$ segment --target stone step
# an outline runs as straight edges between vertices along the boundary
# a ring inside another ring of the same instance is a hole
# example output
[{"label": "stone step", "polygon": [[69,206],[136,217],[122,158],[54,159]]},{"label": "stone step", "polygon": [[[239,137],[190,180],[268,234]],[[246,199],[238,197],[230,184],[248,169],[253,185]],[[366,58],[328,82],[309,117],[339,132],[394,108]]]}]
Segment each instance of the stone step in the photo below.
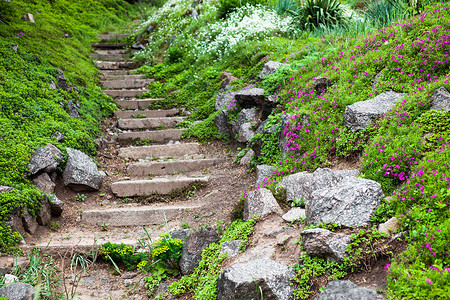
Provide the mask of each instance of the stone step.
[{"label": "stone step", "polygon": [[[130,53],[130,49],[112,49],[102,50],[98,49],[94,51],[94,54],[99,54],[103,55],[110,54],[114,55],[115,54],[128,54]],[[135,53],[135,51],[131,50],[131,53]]]},{"label": "stone step", "polygon": [[140,117],[153,118],[165,117],[169,117],[177,115],[180,111],[177,109],[172,109],[170,110],[155,110],[133,111],[115,111],[114,113],[116,117],[123,119],[135,119]]},{"label": "stone step", "polygon": [[126,88],[124,89],[142,88],[146,87],[148,84],[154,81],[154,79],[130,79],[126,80],[112,80],[102,81],[102,85],[104,88],[111,89],[121,89]]},{"label": "stone step", "polygon": [[118,140],[151,140],[157,143],[165,143],[171,141],[179,141],[184,130],[185,129],[165,129],[167,130],[145,131],[132,132],[128,132],[118,133]]},{"label": "stone step", "polygon": [[157,129],[162,127],[165,128],[172,128],[176,126],[180,122],[186,119],[186,117],[162,117],[158,118],[147,118],[125,119],[118,119],[118,128],[128,130],[145,129]]},{"label": "stone step", "polygon": [[150,105],[158,101],[163,100],[162,98],[158,98],[154,99],[148,98],[150,99],[125,100],[115,100],[115,103],[121,107],[123,109],[148,109]]},{"label": "stone step", "polygon": [[106,81],[106,80],[110,81],[121,80],[132,80],[145,79],[145,75],[144,74],[134,75],[129,75],[111,74],[103,74],[100,76],[102,80]]},{"label": "stone step", "polygon": [[95,48],[106,49],[122,49],[128,46],[130,44],[126,43],[112,43],[101,42],[97,43],[93,43],[91,46]]},{"label": "stone step", "polygon": [[102,90],[103,93],[112,97],[126,97],[133,98],[141,96],[145,92],[149,90],[145,89],[120,89],[115,89],[113,90]]},{"label": "stone step", "polygon": [[131,180],[115,182],[111,184],[111,189],[114,194],[118,197],[125,197],[146,196],[154,194],[168,194],[174,191],[188,186],[195,183],[200,182],[204,183],[208,182],[208,177],[180,177],[176,178],[157,178],[150,180]]},{"label": "stone step", "polygon": [[103,70],[99,69],[100,73],[104,76],[117,76],[130,75],[138,70],[134,69],[127,69],[109,70]]},{"label": "stone step", "polygon": [[216,165],[220,160],[213,158],[209,159],[180,160],[174,161],[145,162],[140,162],[131,164],[127,167],[127,171],[128,175],[138,177],[143,177],[151,175],[159,176],[162,175],[170,175],[178,173],[197,171]]},{"label": "stone step", "polygon": [[116,62],[125,61],[129,60],[130,56],[129,54],[102,54],[95,53],[91,54],[91,56],[94,60],[99,61],[112,61]]},{"label": "stone step", "polygon": [[188,214],[189,210],[197,208],[192,206],[141,206],[139,207],[116,208],[112,209],[96,210],[83,211],[81,218],[81,221],[86,224],[93,225],[99,225],[106,224],[117,227],[124,226],[136,226],[157,225],[164,224],[164,223],[183,216],[184,214]]},{"label": "stone step", "polygon": [[120,62],[112,61],[94,61],[94,63],[99,69],[106,70],[112,70],[127,69],[131,69],[136,67],[136,63],[132,62],[124,62],[118,61]]},{"label": "stone step", "polygon": [[106,33],[104,34],[100,34],[96,36],[97,38],[101,40],[101,42],[114,42],[126,39],[131,35],[127,34],[124,34],[110,33]]},{"label": "stone step", "polygon": [[157,145],[145,146],[120,148],[118,154],[122,158],[134,159],[135,160],[140,159],[160,157],[180,157],[186,155],[191,155],[198,154],[201,146],[197,143],[177,143],[179,144]]}]

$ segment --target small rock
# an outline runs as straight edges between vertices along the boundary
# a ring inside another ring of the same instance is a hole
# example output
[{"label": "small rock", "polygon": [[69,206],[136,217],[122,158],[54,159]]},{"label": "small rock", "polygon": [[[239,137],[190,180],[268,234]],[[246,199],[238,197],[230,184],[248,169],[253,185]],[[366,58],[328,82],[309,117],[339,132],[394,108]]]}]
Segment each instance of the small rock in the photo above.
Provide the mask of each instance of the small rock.
[{"label": "small rock", "polygon": [[7,285],[12,284],[10,283],[18,282],[19,280],[17,276],[10,274],[5,274],[4,279],[4,284]]},{"label": "small rock", "polygon": [[238,137],[237,141],[243,143],[247,143],[255,134],[251,128],[252,128],[252,124],[250,123],[244,123],[246,124],[242,124],[240,128],[238,133]]},{"label": "small rock", "polygon": [[227,110],[226,107],[227,104],[233,99],[234,93],[230,91],[222,93],[219,93],[217,96],[215,102],[215,110],[218,111],[225,108],[225,112]]},{"label": "small rock", "polygon": [[247,220],[259,215],[261,219],[262,218],[274,212],[280,214],[282,213],[282,211],[276,200],[269,189],[261,188],[255,190],[248,193],[244,203],[244,210],[243,214],[244,220]]},{"label": "small rock", "polygon": [[236,256],[240,253],[240,247],[242,243],[242,240],[232,240],[223,243],[222,246],[220,254],[227,253],[227,257],[230,258]]},{"label": "small rock", "polygon": [[252,149],[249,149],[245,155],[241,158],[240,163],[242,165],[249,165],[251,161],[251,160],[255,153],[254,152]]},{"label": "small rock", "polygon": [[12,191],[13,190],[15,189],[13,188],[8,186],[4,186],[0,185],[0,193],[7,193]]},{"label": "small rock", "polygon": [[57,140],[59,142],[63,142],[65,139],[64,135],[60,132],[59,131],[55,131],[51,136],[51,138]]},{"label": "small rock", "polygon": [[61,162],[63,158],[61,151],[52,144],[48,143],[45,147],[41,147],[35,150],[35,152],[31,155],[30,160],[28,165],[31,175],[37,174],[42,171],[49,173],[56,171],[57,168]]},{"label": "small rock", "polygon": [[93,190],[99,190],[102,184],[102,177],[98,170],[96,165],[89,156],[78,150],[66,148],[68,157],[65,169],[63,173],[63,177],[64,185],[70,187],[76,191]]},{"label": "small rock", "polygon": [[10,47],[14,52],[18,53],[18,47],[19,49],[18,45],[11,45]]},{"label": "small rock", "polygon": [[373,80],[372,89],[375,89],[377,86],[385,68],[383,69],[375,75],[374,79]]},{"label": "small rock", "polygon": [[144,50],[146,49],[145,45],[142,41],[138,41],[132,45],[131,48],[134,49],[140,50]]},{"label": "small rock", "polygon": [[267,165],[257,165],[256,168],[256,181],[255,185],[259,185],[264,179],[270,177],[275,169],[275,167]]},{"label": "small rock", "polygon": [[137,276],[138,274],[134,272],[130,272],[132,273],[126,273],[121,276],[122,279],[131,279]]},{"label": "small rock", "polygon": [[64,36],[64,38],[70,38],[70,35],[67,33],[65,33]]},{"label": "small rock", "polygon": [[23,219],[22,217],[23,224],[25,231],[33,235],[37,228],[38,228],[38,224],[36,220],[28,211],[28,209],[25,209],[23,213]]},{"label": "small rock", "polygon": [[192,231],[192,229],[176,229],[178,230],[173,230],[169,231],[170,236],[174,239],[180,239],[184,242],[186,241],[188,236]]},{"label": "small rock", "polygon": [[308,255],[326,258],[329,258],[340,263],[344,261],[344,257],[346,253],[346,249],[351,240],[350,236],[343,234],[339,233],[335,233],[325,229],[319,228],[315,228],[302,231],[300,234],[302,236],[303,246],[304,250],[308,253]]},{"label": "small rock", "polygon": [[49,175],[46,173],[42,173],[32,180],[32,184],[38,189],[47,194],[49,194],[54,193],[54,192],[56,185],[51,179]]},{"label": "small rock", "polygon": [[227,89],[231,88],[231,86],[230,84],[234,81],[238,79],[237,77],[232,76],[232,74],[228,72],[224,72],[226,73],[221,74],[220,79],[222,80],[221,89]]},{"label": "small rock", "polygon": [[124,282],[125,286],[129,286],[133,285],[133,280],[131,279],[125,279]]},{"label": "small rock", "polygon": [[230,132],[227,115],[225,112],[221,112],[215,116],[214,119],[214,124],[216,127],[219,133],[229,135],[230,133]]},{"label": "small rock", "polygon": [[258,76],[259,80],[262,80],[264,77],[274,73],[278,70],[279,67],[284,66],[289,66],[289,64],[286,64],[278,62],[272,61],[268,61],[264,66],[262,70],[259,74]]},{"label": "small rock", "polygon": [[196,20],[197,19],[198,19],[199,14],[197,10],[194,9],[192,12],[191,17]]},{"label": "small rock", "polygon": [[51,219],[52,214],[51,213],[51,205],[49,201],[47,196],[44,196],[41,200],[41,204],[42,206],[40,210],[40,211],[37,212],[37,216],[36,219],[38,224],[42,226],[44,226],[48,224],[48,223]]},{"label": "small rock", "polygon": [[315,299],[318,300],[336,300],[340,299],[363,300],[380,300],[385,298],[381,295],[377,294],[377,292],[366,288],[362,288],[358,286],[350,281],[346,280],[335,280],[330,282],[329,282],[324,291],[319,294]]},{"label": "small rock", "polygon": [[75,118],[80,118],[80,116],[77,108],[72,100],[69,100],[68,103],[68,107],[69,111],[68,113],[70,117]]},{"label": "small rock", "polygon": [[433,95],[431,98],[431,109],[442,109],[446,111],[450,111],[450,93],[444,88],[446,87],[440,87],[434,91]]},{"label": "small rock", "polygon": [[248,109],[243,109],[239,114],[237,120],[233,125],[233,131],[234,133],[238,133],[241,128],[242,125],[256,120],[256,118],[257,114],[256,109],[252,108]]},{"label": "small rock", "polygon": [[172,35],[170,40],[169,43],[169,47],[172,45],[177,37],[176,35]]},{"label": "small rock", "polygon": [[307,218],[306,217],[306,213],[305,209],[298,207],[293,207],[285,214],[282,217],[283,220],[290,223],[296,220],[303,219]]},{"label": "small rock", "polygon": [[0,287],[0,295],[1,297],[5,297],[10,300],[32,300],[34,299],[35,291],[34,289],[31,285],[24,283],[17,282],[7,286]]},{"label": "small rock", "polygon": [[64,204],[56,195],[52,194],[51,193],[50,197],[51,215],[57,217],[61,216],[62,212],[63,212]]},{"label": "small rock", "polygon": [[378,229],[379,232],[390,234],[398,230],[399,226],[399,223],[397,218],[395,217],[393,217],[383,223],[379,224]]},{"label": "small rock", "polygon": [[318,77],[314,79],[313,87],[317,96],[318,95],[325,93],[327,90],[327,86],[328,88],[331,84],[330,80],[324,77]]},{"label": "small rock", "polygon": [[10,218],[6,221],[6,225],[10,227],[12,231],[18,232],[22,237],[24,237],[26,233],[25,229],[24,228],[22,219],[21,215],[21,211],[20,208],[14,208],[10,213]]},{"label": "small rock", "polygon": [[32,15],[34,14],[29,13],[25,14],[22,18],[23,20],[33,23],[35,23],[34,16]]}]

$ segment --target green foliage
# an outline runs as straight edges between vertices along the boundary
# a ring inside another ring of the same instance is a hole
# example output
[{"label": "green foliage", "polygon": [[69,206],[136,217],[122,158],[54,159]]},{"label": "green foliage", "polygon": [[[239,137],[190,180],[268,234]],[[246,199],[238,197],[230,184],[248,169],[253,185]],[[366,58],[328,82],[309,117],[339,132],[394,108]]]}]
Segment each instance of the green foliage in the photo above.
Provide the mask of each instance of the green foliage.
[{"label": "green foliage", "polygon": [[172,269],[178,269],[177,265],[178,261],[181,256],[181,252],[183,241],[180,239],[174,239],[167,234],[164,234],[161,238],[152,244],[152,257],[155,262],[162,262]]},{"label": "green foliage", "polygon": [[317,28],[321,26],[338,25],[344,23],[346,20],[343,14],[342,8],[340,6],[340,0],[307,0],[299,6],[296,11],[287,10],[294,18],[295,22],[300,28],[305,29],[311,30]]},{"label": "green foliage", "polygon": [[113,244],[108,242],[99,247],[99,254],[101,258],[108,262],[112,261],[117,264],[122,265],[129,271],[136,270],[139,264],[143,261],[148,261],[149,259],[148,254],[144,252],[136,252],[135,248],[131,246],[122,244]]},{"label": "green foliage", "polygon": [[173,46],[169,48],[167,52],[168,56],[168,63],[172,64],[178,62],[182,60],[183,58],[184,53],[183,52],[180,48],[176,46]]},{"label": "green foliage", "polygon": [[365,148],[370,137],[376,131],[373,127],[369,127],[363,130],[354,132],[346,128],[340,132],[340,136],[336,140],[336,155],[343,157],[350,157],[361,153]]},{"label": "green foliage", "polygon": [[365,11],[366,19],[373,25],[378,27],[382,27],[394,22],[405,16],[407,8],[407,4],[408,0],[378,0],[369,2]]},{"label": "green foliage", "polygon": [[247,4],[247,3],[252,4],[267,4],[268,0],[219,0],[219,4],[217,12],[217,16],[220,18],[224,18],[228,14],[233,11],[237,8],[239,8]]}]

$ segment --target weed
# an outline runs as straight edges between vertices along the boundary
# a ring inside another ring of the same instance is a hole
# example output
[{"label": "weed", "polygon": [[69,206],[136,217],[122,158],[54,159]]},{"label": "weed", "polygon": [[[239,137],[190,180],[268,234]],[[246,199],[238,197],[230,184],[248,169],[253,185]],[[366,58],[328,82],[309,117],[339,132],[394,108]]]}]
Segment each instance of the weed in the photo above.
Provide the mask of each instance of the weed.
[{"label": "weed", "polygon": [[86,199],[86,195],[82,194],[78,194],[74,196],[74,200],[81,202],[84,202]]},{"label": "weed", "polygon": [[60,223],[57,221],[50,220],[47,225],[52,231],[58,231],[60,227]]},{"label": "weed", "polygon": [[181,228],[183,229],[187,229],[191,227],[187,222],[182,222],[180,225]]}]

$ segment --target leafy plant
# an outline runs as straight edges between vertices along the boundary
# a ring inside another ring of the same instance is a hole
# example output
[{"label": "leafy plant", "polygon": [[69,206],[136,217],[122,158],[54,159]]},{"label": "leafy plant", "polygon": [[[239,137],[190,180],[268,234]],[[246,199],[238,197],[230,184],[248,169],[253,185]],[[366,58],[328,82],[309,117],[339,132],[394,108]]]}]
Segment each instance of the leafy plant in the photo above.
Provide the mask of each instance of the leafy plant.
[{"label": "leafy plant", "polygon": [[343,23],[347,20],[344,16],[339,0],[307,0],[298,7],[296,11],[287,10],[293,17],[295,22],[300,28],[305,29],[312,30],[321,26],[338,25]]}]

